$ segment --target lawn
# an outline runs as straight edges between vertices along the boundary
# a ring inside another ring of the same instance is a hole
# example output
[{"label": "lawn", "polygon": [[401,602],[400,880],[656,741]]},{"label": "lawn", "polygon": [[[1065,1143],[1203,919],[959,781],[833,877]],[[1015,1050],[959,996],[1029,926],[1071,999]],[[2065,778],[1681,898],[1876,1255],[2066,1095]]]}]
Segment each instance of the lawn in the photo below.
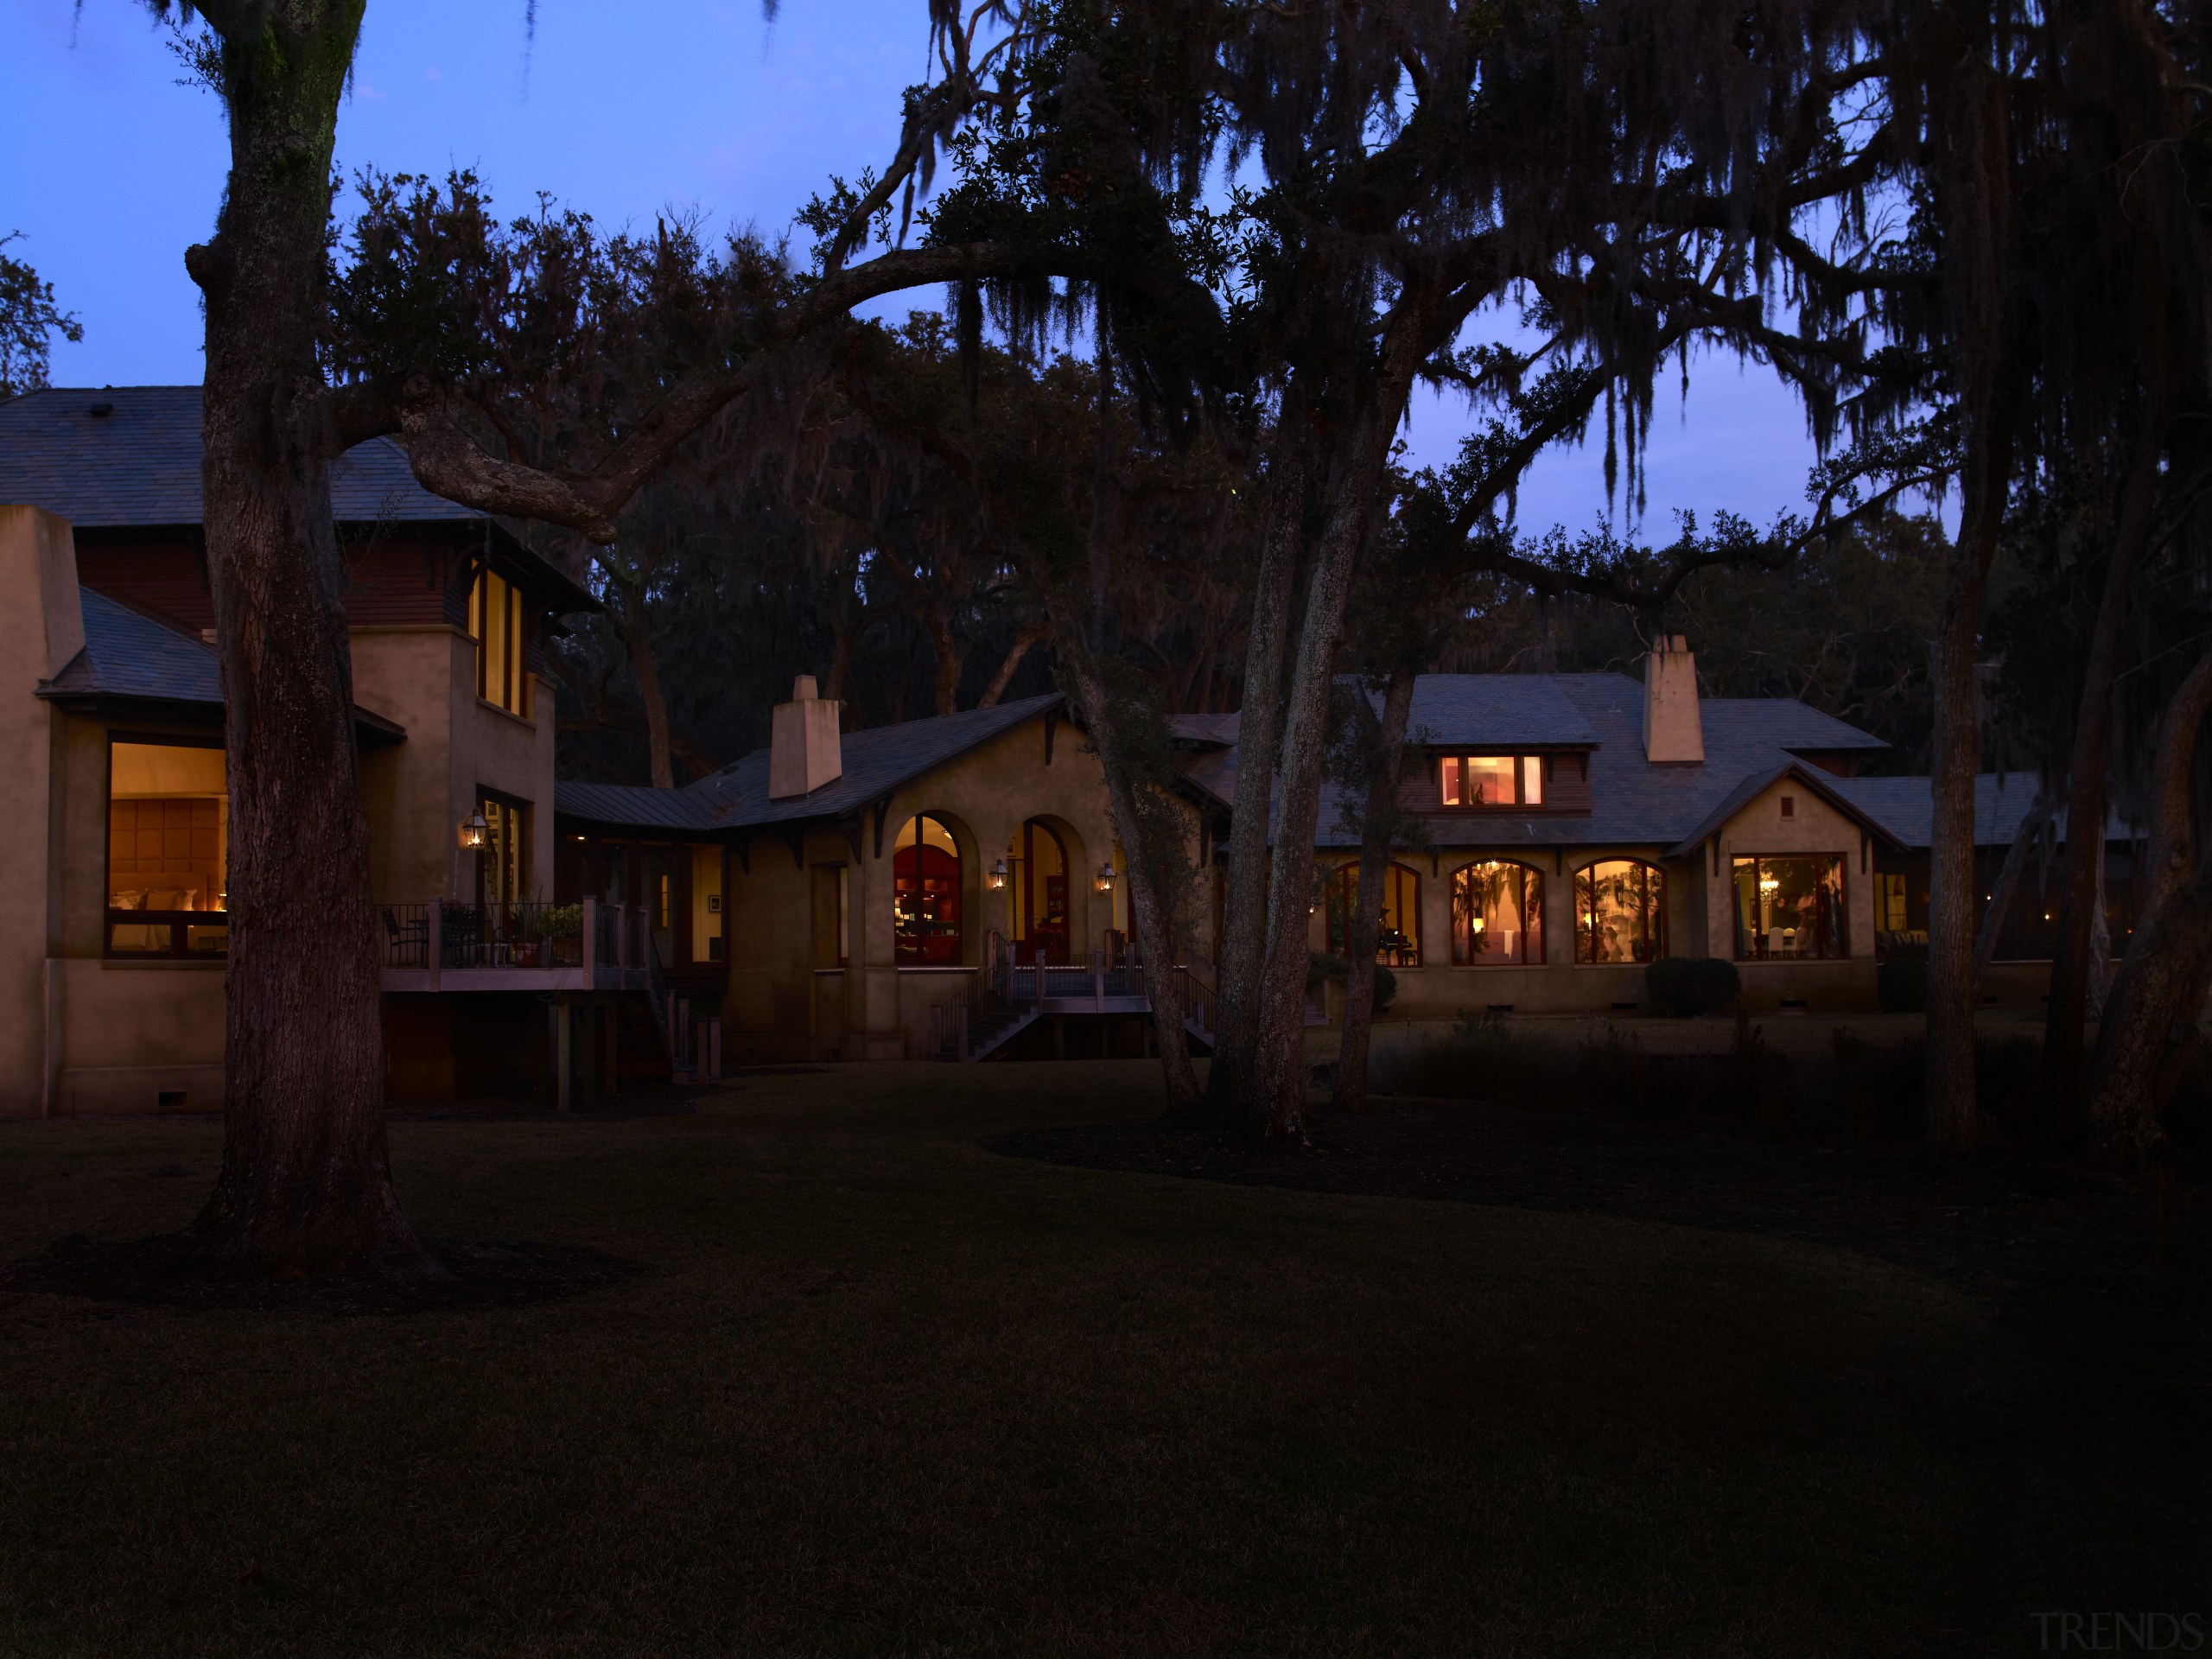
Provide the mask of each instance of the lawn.
[{"label": "lawn", "polygon": [[[1271,1189],[1065,1167],[992,1154],[981,1143],[1007,1130],[1148,1116],[1157,1072],[1130,1062],[959,1068],[881,1066],[744,1079],[694,1115],[610,1121],[402,1122],[392,1131],[401,1195],[426,1234],[596,1246],[645,1269],[620,1287],[531,1308],[358,1317],[187,1313],[0,1294],[0,1654],[481,1653],[1860,1655],[2038,1652],[2038,1611],[2209,1610],[2202,1351],[2155,1319],[1989,1301],[1904,1268],[1813,1244],[1596,1216]],[[0,1126],[0,1260],[29,1255],[67,1231],[117,1238],[181,1224],[213,1177],[218,1126],[176,1120]]]}]

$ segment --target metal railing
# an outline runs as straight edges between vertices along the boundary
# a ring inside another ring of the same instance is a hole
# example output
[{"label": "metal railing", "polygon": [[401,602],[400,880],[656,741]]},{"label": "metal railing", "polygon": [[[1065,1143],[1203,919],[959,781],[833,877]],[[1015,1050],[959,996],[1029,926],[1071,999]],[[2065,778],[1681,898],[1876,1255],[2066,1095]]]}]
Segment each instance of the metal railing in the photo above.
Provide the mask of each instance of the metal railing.
[{"label": "metal railing", "polygon": [[[438,906],[439,966],[447,969],[488,968],[546,969],[580,967],[583,962],[583,923],[582,906],[526,901],[482,904],[441,903]],[[408,907],[393,906],[386,913]],[[411,965],[393,961],[392,966]]]}]

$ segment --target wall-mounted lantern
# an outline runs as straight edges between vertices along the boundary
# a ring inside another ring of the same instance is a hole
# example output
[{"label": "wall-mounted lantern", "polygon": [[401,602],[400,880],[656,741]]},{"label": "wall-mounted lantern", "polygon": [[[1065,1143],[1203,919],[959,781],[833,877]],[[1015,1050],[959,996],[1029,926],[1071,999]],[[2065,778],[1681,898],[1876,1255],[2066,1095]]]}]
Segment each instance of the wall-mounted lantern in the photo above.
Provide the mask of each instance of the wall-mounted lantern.
[{"label": "wall-mounted lantern", "polygon": [[1111,893],[1118,877],[1109,861],[1101,866],[1096,874],[1096,881],[1097,890],[1103,893]]},{"label": "wall-mounted lantern", "polygon": [[483,851],[489,843],[489,824],[480,810],[461,824],[458,830],[458,846],[463,851]]},{"label": "wall-mounted lantern", "polygon": [[1007,885],[1009,872],[1006,860],[1001,856],[994,864],[986,874],[986,886],[992,891],[1003,890]]}]

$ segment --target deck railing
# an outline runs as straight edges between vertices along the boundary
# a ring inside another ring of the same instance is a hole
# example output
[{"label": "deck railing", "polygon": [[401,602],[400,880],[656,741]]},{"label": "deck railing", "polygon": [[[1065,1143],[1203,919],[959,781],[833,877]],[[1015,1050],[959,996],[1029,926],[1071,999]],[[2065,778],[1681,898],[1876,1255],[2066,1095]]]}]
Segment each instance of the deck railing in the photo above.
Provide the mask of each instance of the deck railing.
[{"label": "deck railing", "polygon": [[641,952],[631,938],[643,916],[626,914],[629,907],[587,900],[567,904],[530,901],[479,904],[444,900],[379,905],[379,961],[385,969],[418,972],[471,969],[553,970],[639,966]]}]

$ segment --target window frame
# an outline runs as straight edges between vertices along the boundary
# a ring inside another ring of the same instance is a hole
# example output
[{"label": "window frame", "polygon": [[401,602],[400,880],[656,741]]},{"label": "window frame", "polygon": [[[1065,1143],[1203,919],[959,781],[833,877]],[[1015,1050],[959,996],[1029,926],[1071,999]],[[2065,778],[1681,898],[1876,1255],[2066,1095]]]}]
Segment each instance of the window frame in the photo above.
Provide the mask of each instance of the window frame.
[{"label": "window frame", "polygon": [[[1737,962],[1777,963],[1807,963],[1847,961],[1851,958],[1849,882],[1847,855],[1843,852],[1805,851],[1738,853],[1731,850],[1728,873],[1734,956]],[[1799,861],[1827,865],[1835,874],[1835,949],[1830,951],[1779,955],[1746,952],[1746,937],[1766,938],[1765,934],[1751,935],[1745,926],[1738,874],[1742,867],[1750,866],[1755,893],[1762,881],[1765,864]]]},{"label": "window frame", "polygon": [[[1348,861],[1330,872],[1323,882],[1323,938],[1325,953],[1348,959],[1351,904],[1356,902],[1357,861]],[[1420,913],[1421,878],[1415,868],[1393,859],[1385,866],[1386,899],[1399,877],[1412,883],[1414,929],[1408,933],[1401,922],[1395,931],[1409,941],[1409,950],[1391,950],[1378,944],[1376,962],[1395,971],[1421,967],[1423,957]],[[1341,927],[1338,922],[1338,894],[1344,897]]]},{"label": "window frame", "polygon": [[[1473,751],[1463,750],[1434,753],[1431,774],[1436,786],[1440,810],[1458,813],[1523,812],[1548,809],[1554,790],[1553,754],[1546,750]],[[1510,801],[1469,803],[1464,799],[1470,762],[1495,760],[1513,761],[1514,798]],[[1531,798],[1528,782],[1533,768],[1537,792]],[[1446,798],[1453,789],[1464,798],[1457,802]]]},{"label": "window frame", "polygon": [[[1574,961],[1577,965],[1618,967],[1645,966],[1667,956],[1669,932],[1666,869],[1649,860],[1624,855],[1595,858],[1577,868],[1573,874]],[[1602,960],[1591,951],[1586,955],[1586,941],[1595,942],[1595,911],[1586,909],[1581,891],[1586,877],[1594,882],[1593,872],[1610,865],[1630,865],[1643,873],[1642,913],[1647,918],[1645,928],[1649,954],[1642,957],[1632,955],[1625,961]]]},{"label": "window frame", "polygon": [[[101,878],[103,884],[101,956],[104,960],[141,963],[174,961],[220,963],[227,959],[229,915],[226,904],[229,846],[226,741],[219,735],[148,733],[109,728],[103,763]],[[219,817],[223,824],[223,908],[193,911],[119,910],[108,902],[114,893],[114,749],[118,743],[137,747],[211,749],[224,758],[226,788]],[[169,942],[164,949],[119,950],[113,944],[118,925],[167,929]],[[222,933],[222,944],[211,947],[193,948],[192,933],[202,929]]]},{"label": "window frame", "polygon": [[[471,588],[468,609],[468,635],[476,649],[475,696],[485,705],[526,721],[533,717],[533,690],[527,664],[527,644],[531,615],[519,585],[486,564],[480,568]],[[495,652],[491,631],[493,582],[499,584],[499,637]],[[499,658],[499,684],[493,685],[493,657]]]},{"label": "window frame", "polygon": [[[1517,859],[1491,857],[1471,860],[1456,867],[1451,873],[1451,965],[1478,969],[1546,966],[1548,947],[1544,913],[1544,872],[1537,867]],[[1464,949],[1460,925],[1459,892],[1463,877],[1478,869],[1513,869],[1521,872],[1518,906],[1522,919],[1522,942],[1516,957],[1479,961]],[[1537,922],[1533,931],[1528,925],[1532,910]],[[1530,952],[1529,934],[1535,934],[1535,953]]]}]

